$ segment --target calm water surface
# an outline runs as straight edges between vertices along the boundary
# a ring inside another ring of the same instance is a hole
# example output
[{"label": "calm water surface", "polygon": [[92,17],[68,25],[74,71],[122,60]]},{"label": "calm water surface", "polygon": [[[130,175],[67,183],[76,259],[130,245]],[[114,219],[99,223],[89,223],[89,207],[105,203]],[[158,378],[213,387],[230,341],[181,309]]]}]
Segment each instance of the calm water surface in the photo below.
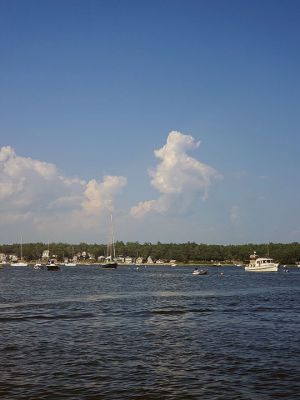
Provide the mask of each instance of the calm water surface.
[{"label": "calm water surface", "polygon": [[300,270],[292,267],[289,273],[247,273],[243,269],[226,267],[221,268],[211,267],[207,276],[192,276],[193,267],[149,267],[145,268],[121,267],[116,270],[104,270],[99,267],[63,267],[58,272],[28,268],[7,267],[0,269],[0,398],[4,400],[80,399],[85,400],[108,399],[258,399],[298,399],[300,391],[299,330]]}]

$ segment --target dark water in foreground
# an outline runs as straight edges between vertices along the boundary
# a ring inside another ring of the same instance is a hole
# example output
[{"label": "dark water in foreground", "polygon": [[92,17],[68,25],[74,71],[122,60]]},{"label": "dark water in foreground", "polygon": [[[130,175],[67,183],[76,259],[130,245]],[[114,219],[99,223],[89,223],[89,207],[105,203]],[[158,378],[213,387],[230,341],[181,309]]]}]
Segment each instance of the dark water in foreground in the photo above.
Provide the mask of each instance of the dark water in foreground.
[{"label": "dark water in foreground", "polygon": [[[0,400],[27,399],[37,400],[44,399],[146,399],[298,399],[300,391],[299,330],[300,270],[292,267],[289,273],[250,273],[238,268],[210,268],[208,276],[193,276],[191,267],[149,267],[145,268],[121,267],[116,270],[104,270],[99,267],[61,267],[60,272],[38,271],[31,268],[4,267],[0,272]],[[222,269],[224,276],[219,276]]]}]

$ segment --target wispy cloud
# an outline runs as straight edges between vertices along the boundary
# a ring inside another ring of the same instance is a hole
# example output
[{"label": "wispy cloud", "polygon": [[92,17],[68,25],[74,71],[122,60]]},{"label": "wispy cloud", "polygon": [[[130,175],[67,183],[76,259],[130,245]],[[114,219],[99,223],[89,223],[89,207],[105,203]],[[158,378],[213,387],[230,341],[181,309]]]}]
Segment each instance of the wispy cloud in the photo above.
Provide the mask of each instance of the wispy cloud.
[{"label": "wispy cloud", "polygon": [[196,159],[189,156],[186,152],[200,147],[200,142],[195,141],[194,137],[173,131],[168,134],[167,143],[161,148],[153,152],[160,161],[155,170],[149,171],[152,186],[160,193],[159,199],[149,200],[139,203],[131,209],[131,214],[135,217],[141,217],[150,212],[164,213],[174,209],[180,202],[182,208],[188,208],[199,193],[202,194],[203,199],[207,199],[209,189],[213,182],[222,176],[212,167],[203,163]]},{"label": "wispy cloud", "polygon": [[2,222],[12,224],[26,221],[39,230],[46,222],[48,227],[55,224],[57,229],[69,227],[81,227],[92,223],[104,212],[113,209],[115,198],[127,183],[126,178],[121,176],[105,176],[101,182],[94,179],[87,181],[66,177],[62,175],[54,164],[19,156],[12,147],[7,146],[0,148],[0,200],[1,204],[0,217]]}]

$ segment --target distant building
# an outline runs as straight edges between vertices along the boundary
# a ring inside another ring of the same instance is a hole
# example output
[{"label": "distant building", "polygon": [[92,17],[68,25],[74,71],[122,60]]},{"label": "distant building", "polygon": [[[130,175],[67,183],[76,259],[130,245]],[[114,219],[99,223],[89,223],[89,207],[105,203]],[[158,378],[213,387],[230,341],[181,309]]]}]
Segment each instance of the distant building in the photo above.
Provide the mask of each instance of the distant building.
[{"label": "distant building", "polygon": [[134,263],[133,262],[133,261],[132,257],[126,257],[125,259],[125,263],[130,264]]},{"label": "distant building", "polygon": [[47,258],[48,260],[49,256],[49,250],[44,250],[42,254],[42,258]]},{"label": "distant building", "polygon": [[147,264],[153,264],[154,263],[151,257],[149,256],[147,259]]}]

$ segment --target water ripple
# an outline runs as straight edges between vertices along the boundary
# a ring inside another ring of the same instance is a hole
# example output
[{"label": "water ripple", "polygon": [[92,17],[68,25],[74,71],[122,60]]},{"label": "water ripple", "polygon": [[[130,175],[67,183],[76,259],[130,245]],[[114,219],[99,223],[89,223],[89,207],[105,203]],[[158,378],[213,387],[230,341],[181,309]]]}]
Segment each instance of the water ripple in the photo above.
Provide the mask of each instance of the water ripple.
[{"label": "water ripple", "polygon": [[300,391],[299,380],[300,371],[298,356],[300,345],[299,330],[300,274],[249,274],[229,267],[222,278],[212,268],[206,280],[193,279],[189,267],[156,267],[134,271],[130,267],[111,272],[92,267],[78,267],[73,269],[62,268],[60,274],[35,273],[32,269],[20,269],[17,273],[9,269],[2,269],[0,284],[1,301],[0,310],[1,335],[0,348],[0,400],[51,400],[56,399],[79,400],[155,400],[159,399],[182,400],[246,400],[297,399]]}]

